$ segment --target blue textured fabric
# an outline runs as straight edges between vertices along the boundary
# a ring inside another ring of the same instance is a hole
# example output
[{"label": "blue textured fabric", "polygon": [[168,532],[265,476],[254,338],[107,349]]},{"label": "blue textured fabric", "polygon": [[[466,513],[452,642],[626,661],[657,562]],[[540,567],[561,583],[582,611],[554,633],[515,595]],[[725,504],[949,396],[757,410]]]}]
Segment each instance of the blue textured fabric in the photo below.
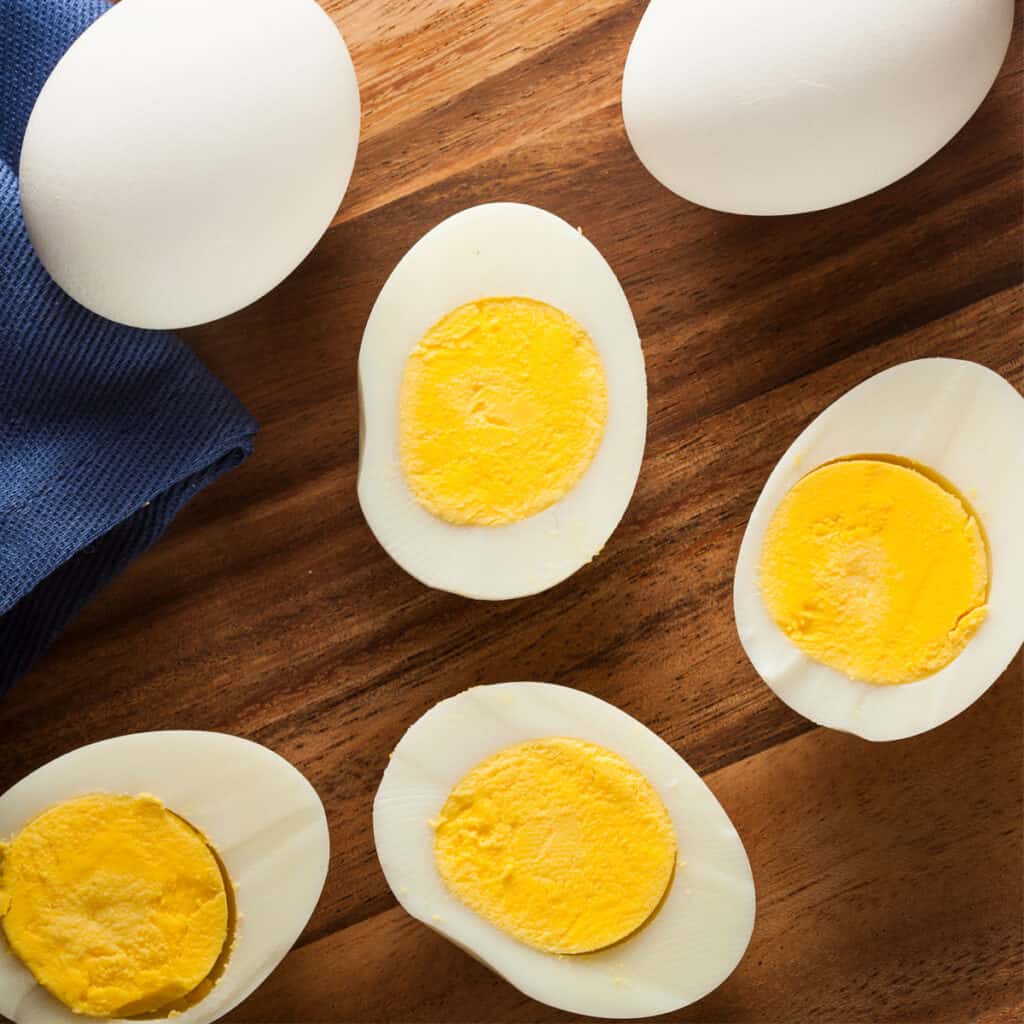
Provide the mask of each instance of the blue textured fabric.
[{"label": "blue textured fabric", "polygon": [[255,425],[242,406],[172,334],[125,328],[89,313],[57,288],[33,254],[20,213],[17,172],[21,140],[33,103],[49,72],[74,39],[108,7],[104,0],[0,0],[0,695],[26,671],[90,597],[160,536],[178,511],[194,494],[250,454]]}]

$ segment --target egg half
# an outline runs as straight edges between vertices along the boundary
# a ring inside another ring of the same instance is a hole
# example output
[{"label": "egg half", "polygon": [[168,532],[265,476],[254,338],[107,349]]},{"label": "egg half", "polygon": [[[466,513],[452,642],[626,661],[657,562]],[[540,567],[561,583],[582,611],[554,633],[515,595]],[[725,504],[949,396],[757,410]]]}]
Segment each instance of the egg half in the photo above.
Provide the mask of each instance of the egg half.
[{"label": "egg half", "polygon": [[733,605],[740,639],[756,670],[785,704],[816,723],[874,740],[893,740],[922,733],[954,717],[979,698],[1004,671],[1024,641],[1024,532],[1024,399],[1006,380],[980,364],[934,357],[897,365],[863,382],[827,408],[797,438],[770,475],[751,514],[737,560]]},{"label": "egg half", "polygon": [[[322,804],[308,781],[285,759],[256,743],[222,734],[189,730],[132,734],[83,747],[46,764],[0,796],[0,839],[10,842],[1,866],[0,924],[22,952],[40,953],[58,960],[35,965],[48,982],[81,991],[91,1007],[111,1002],[122,985],[158,996],[163,983],[171,993],[182,979],[169,971],[224,947],[196,1002],[185,999],[171,1016],[185,1024],[209,1024],[238,1004],[270,974],[298,938],[319,899],[328,867],[328,829]],[[18,1024],[69,1024],[84,1019],[43,987],[9,943],[0,938],[0,1013]],[[117,935],[148,935],[142,950],[129,942],[138,972],[126,976],[111,965],[129,960],[118,951]],[[47,937],[64,927],[83,950],[95,950],[94,974],[75,956],[72,963],[64,955],[71,944]],[[167,958],[156,948],[162,934],[174,935]],[[56,847],[78,860],[51,863]],[[228,882],[218,887],[217,863]],[[225,936],[225,892],[230,925]],[[175,871],[183,880],[169,889]],[[167,1007],[149,1017],[168,1017]],[[84,836],[70,832],[85,823]]]},{"label": "egg half", "polygon": [[646,377],[640,341],[628,301],[611,267],[581,232],[548,212],[523,204],[501,203],[476,206],[450,217],[419,240],[401,260],[382,289],[365,328],[359,358],[361,442],[358,494],[365,518],[380,543],[402,568],[429,586],[475,598],[500,599],[533,595],[562,581],[598,554],[623,516],[639,475],[646,437]]},{"label": "egg half", "polygon": [[386,881],[405,910],[493,969],[527,996],[565,1011],[612,1018],[633,1018],[671,1012],[699,999],[721,984],[738,964],[749,942],[755,915],[754,885],[744,847],[728,816],[704,782],[671,747],[629,715],[592,695],[548,683],[517,682],[476,687],[438,704],[411,726],[394,750],[373,803],[374,839]]},{"label": "egg half", "polygon": [[355,73],[345,42],[316,0],[123,0],[92,24],[59,61],[41,91],[25,131],[19,173],[24,222],[40,260],[59,285],[84,306],[115,321],[146,328],[180,328],[212,320],[247,306],[282,281],[312,249],[336,213],[352,172],[359,135],[360,105]]},{"label": "egg half", "polygon": [[631,43],[624,74],[622,100],[625,127],[634,149],[648,170],[671,191],[705,207],[735,213],[768,215],[802,213],[842,204],[892,184],[931,157],[961,129],[989,91],[1006,53],[1013,24],[1014,0],[856,0],[773,0],[652,0]]}]

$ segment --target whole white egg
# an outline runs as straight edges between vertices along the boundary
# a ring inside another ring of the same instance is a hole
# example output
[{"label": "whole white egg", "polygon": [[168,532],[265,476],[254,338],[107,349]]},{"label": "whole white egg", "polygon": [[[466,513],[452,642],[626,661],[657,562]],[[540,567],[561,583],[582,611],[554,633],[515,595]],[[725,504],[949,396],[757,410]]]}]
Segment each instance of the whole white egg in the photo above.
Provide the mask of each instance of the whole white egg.
[{"label": "whole white egg", "polygon": [[[0,840],[8,840],[43,813],[60,803],[93,794],[150,794],[200,832],[216,852],[231,882],[236,921],[228,956],[211,990],[199,1001],[171,1017],[181,1024],[211,1024],[243,1000],[272,972],[298,938],[316,906],[326,878],[329,859],[329,836],[324,808],[315,790],[299,771],[276,753],[254,742],[222,733],[168,730],[117,737],[82,747],[41,767],[0,796]],[[0,1014],[17,1024],[74,1024],[84,1019],[53,997],[0,937]]]},{"label": "whole white egg", "polygon": [[725,212],[766,215],[808,212],[848,202],[887,186],[925,162],[961,129],[990,89],[1007,50],[1014,15],[1014,0],[773,0],[652,0],[632,42],[625,68],[622,101],[625,126],[632,145],[649,171],[670,190],[696,203]]},{"label": "whole white egg", "polygon": [[[366,520],[379,542],[402,568],[429,586],[478,599],[497,600],[531,595],[561,582],[596,556],[619,523],[633,494],[645,448],[647,413],[646,374],[640,340],[627,297],[609,264],[582,232],[549,212],[522,203],[490,203],[458,212],[427,233],[404,256],[383,286],[366,325],[359,356],[361,439],[358,496]],[[601,443],[581,480],[558,501],[538,513],[505,525],[455,525],[434,516],[416,500],[401,469],[399,432],[401,384],[408,358],[425,332],[449,311],[489,296],[520,296],[552,305],[575,319],[588,333],[603,365],[607,386],[607,419]]]},{"label": "whole white egg", "polygon": [[355,73],[343,38],[315,0],[123,0],[88,28],[58,63],[41,91],[27,127],[20,162],[21,199],[29,235],[44,266],[63,289],[91,310],[116,321],[147,328],[179,328],[212,320],[242,308],[272,289],[300,263],[328,227],[348,186],[358,144],[360,107]]},{"label": "whole white egg", "polygon": [[[979,699],[1004,671],[1024,642],[1024,537],[1020,527],[1024,503],[1024,399],[1010,383],[985,366],[963,360],[932,358],[902,363],[867,379],[824,410],[796,439],[771,473],[751,514],[739,552],[734,581],[734,609],[740,641],[756,670],[781,700],[811,721],[875,741],[894,740],[920,734],[953,718]],[[759,562],[773,514],[794,486],[821,466],[863,456],[867,452],[905,461],[933,472],[967,498],[986,539],[990,577],[985,617],[960,654],[939,670],[916,681],[895,685],[881,685],[856,679],[809,656],[782,631],[770,613],[759,583]]]}]

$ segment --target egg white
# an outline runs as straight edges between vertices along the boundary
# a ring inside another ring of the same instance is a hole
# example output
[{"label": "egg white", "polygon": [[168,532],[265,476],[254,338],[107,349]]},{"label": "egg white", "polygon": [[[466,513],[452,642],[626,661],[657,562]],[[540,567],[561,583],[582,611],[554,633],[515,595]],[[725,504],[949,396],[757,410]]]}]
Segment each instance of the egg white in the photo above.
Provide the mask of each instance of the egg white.
[{"label": "egg white", "polygon": [[279,283],[302,261],[327,229],[345,193],[354,164],[360,129],[360,95],[348,48],[333,21],[314,0],[123,0],[91,24],[59,61],[40,92],[27,126],[20,158],[20,190],[27,231],[43,264],[60,286],[87,308],[113,320],[144,328],[180,328],[215,319],[247,306]]},{"label": "egg white", "polygon": [[[740,640],[756,670],[781,700],[811,721],[877,741],[900,739],[922,733],[954,717],[978,699],[1007,667],[1024,640],[1024,398],[1002,377],[979,364],[955,359],[933,358],[903,363],[867,379],[828,407],[801,433],[771,473],[752,512],[739,552],[734,581],[734,609]],[[865,454],[886,454],[907,458],[939,473],[963,494],[980,518],[991,554],[988,615],[961,654],[942,670],[918,682],[893,686],[879,686],[857,681],[806,656],[778,627],[766,608],[758,583],[758,567],[768,525],[781,500],[800,479],[820,465],[841,458]]]},{"label": "egg white", "polygon": [[801,213],[845,203],[886,187],[924,163],[959,131],[987,95],[1005,57],[1013,25],[1014,0],[772,0],[651,0],[632,42],[624,70],[622,96],[624,126],[637,155],[654,177],[677,194],[712,209],[744,214],[771,215]]},{"label": "egg white", "polygon": [[[739,962],[751,937],[755,913],[754,884],[743,844],[727,815],[705,783],[668,744],[625,712],[589,694],[547,683],[517,682],[476,687],[438,704],[412,725],[395,748],[376,795],[373,815],[375,846],[388,884],[406,911],[490,967],[527,996],[562,1010],[609,1018],[634,1018],[674,1011],[700,998],[721,984]],[[435,866],[430,820],[438,815],[452,788],[479,761],[521,741],[552,736],[571,737],[595,743],[619,754],[647,777],[671,813],[679,847],[677,869],[662,907],[640,931],[610,948],[589,954],[556,957],[523,944],[472,912],[447,890]]]},{"label": "egg white", "polygon": [[[173,1019],[181,1024],[210,1024],[242,1001],[272,972],[300,935],[316,905],[326,877],[329,852],[327,821],[318,795],[301,773],[279,755],[253,742],[225,734],[197,731],[163,731],[127,735],[82,747],[39,768],[0,797],[0,838],[7,840],[45,810],[58,803],[92,793],[151,794],[204,834],[220,855],[235,888],[237,923],[234,945],[223,973],[209,995]],[[0,1013],[18,1024],[80,1024],[84,1020],[47,993],[9,948],[0,933]]]},{"label": "egg white", "polygon": [[[493,600],[520,597],[547,589],[571,575],[599,552],[623,516],[635,487],[645,447],[647,412],[646,377],[639,335],[626,297],[611,267],[582,233],[548,212],[523,204],[501,203],[472,207],[449,218],[422,237],[401,260],[382,289],[365,328],[359,358],[361,444],[358,495],[366,521],[382,546],[403,569],[429,586],[470,597]],[[407,358],[426,331],[450,311],[465,303],[493,296],[521,296],[547,302],[574,317],[590,335],[603,363],[608,389],[608,417],[601,446],[581,481],[562,499],[537,515],[509,525],[480,527],[448,524],[418,504],[401,471],[399,449],[399,392]]]}]

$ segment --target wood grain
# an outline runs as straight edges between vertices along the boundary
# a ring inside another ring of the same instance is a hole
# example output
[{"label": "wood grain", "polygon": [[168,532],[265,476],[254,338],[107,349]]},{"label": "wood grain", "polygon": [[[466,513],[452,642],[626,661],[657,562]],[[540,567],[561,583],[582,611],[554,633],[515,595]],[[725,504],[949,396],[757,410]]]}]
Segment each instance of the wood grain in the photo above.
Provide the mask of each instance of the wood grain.
[{"label": "wood grain", "polygon": [[[969,712],[928,736],[880,747],[812,727],[772,697],[744,658],[731,620],[731,574],[746,518],[773,463],[812,416],[862,378],[908,358],[942,354],[979,360],[1024,389],[1021,271],[1021,30],[991,96],[954,142],[916,173],[879,194],[827,213],[767,220],[721,215],[675,199],[644,172],[626,143],[618,106],[621,66],[644,4],[619,0],[327,0],[352,49],[364,100],[364,134],[352,187],[331,231],[289,281],[247,311],[186,336],[263,424],[253,460],[195,501],[161,543],[99,598],[0,707],[0,789],[69,748],[124,732],[166,727],[223,729],[267,743],[297,764],[320,790],[332,825],[332,868],[321,903],[299,945],[268,983],[232,1015],[233,1021],[555,1021],[569,1018],[532,1002],[397,909],[377,866],[370,833],[371,800],[389,751],[407,726],[437,700],[477,683],[534,678],[574,685],[616,703],[657,730],[708,778],[747,841],[759,890],[759,918],[749,955],[722,989],[674,1019],[717,1021],[1009,1021],[1024,1018],[1021,661]],[[580,225],[608,259],[626,288],[643,337],[650,385],[649,449],[636,494],[625,520],[601,556],[559,588],[525,601],[483,605],[426,590],[392,564],[367,531],[354,494],[359,432],[354,370],[362,327],[377,293],[404,250],[439,220],[465,206],[498,198],[536,203]]]}]

